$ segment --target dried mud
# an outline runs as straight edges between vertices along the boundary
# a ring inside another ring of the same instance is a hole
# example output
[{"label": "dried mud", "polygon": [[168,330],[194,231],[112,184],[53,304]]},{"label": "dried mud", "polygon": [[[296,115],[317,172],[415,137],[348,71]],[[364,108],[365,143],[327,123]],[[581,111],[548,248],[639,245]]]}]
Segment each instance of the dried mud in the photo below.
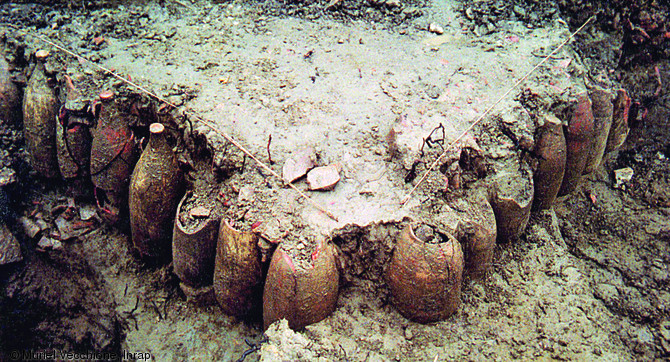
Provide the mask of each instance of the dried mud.
[{"label": "dried mud", "polygon": [[[316,149],[317,165],[340,164],[342,178],[333,191],[308,192],[313,199],[341,218],[337,223],[305,202],[204,123],[173,110],[166,122],[193,198],[183,212],[199,205],[228,220],[236,229],[259,233],[265,271],[277,242],[301,263],[308,264],[315,240],[327,239],[336,246],[341,288],[334,313],[296,333],[282,320],[263,333],[259,315],[243,320],[224,315],[213,300],[187,298],[169,264],[145,264],[131,254],[130,232],[125,214],[113,225],[99,211],[90,230],[63,242],[60,250],[43,250],[18,221],[20,217],[48,221],[44,234],[55,231],[56,207],[65,202],[74,210],[92,209],[96,203],[91,193],[70,200],[66,183],[44,183],[30,168],[18,124],[0,123],[0,171],[11,170],[20,182],[0,186],[0,216],[21,243],[24,261],[0,267],[0,360],[17,350],[120,351],[148,352],[157,360],[236,360],[249,350],[248,360],[461,360],[555,359],[568,360],[652,360],[670,357],[670,148],[667,125],[670,64],[652,44],[626,49],[624,67],[619,55],[627,36],[620,22],[626,15],[639,22],[639,7],[667,19],[667,8],[613,1],[581,35],[507,98],[450,152],[405,207],[397,206],[450,141],[512,84],[561,41],[594,11],[592,5],[566,1],[376,1],[245,2],[102,2],[95,5],[48,1],[36,4],[11,3],[0,6],[0,21],[57,41],[93,61],[116,70],[180,107],[214,120],[215,128],[235,137],[279,174],[284,161],[305,145]],[[625,88],[639,104],[631,123],[631,132],[621,150],[605,156],[603,165],[585,178],[575,192],[556,201],[552,209],[531,214],[526,228],[499,235],[489,272],[475,278],[465,272],[461,308],[447,320],[429,324],[412,323],[394,310],[384,278],[399,232],[412,219],[422,219],[463,240],[469,231],[454,221],[462,201],[475,194],[490,199],[498,194],[525,202],[532,194],[533,144],[537,118],[547,111],[566,121],[570,115],[569,101],[582,87],[585,81]],[[102,89],[114,89],[138,141],[148,136],[147,125],[169,109],[100,71],[54,50],[46,69],[71,76],[84,95],[94,98]],[[46,46],[34,37],[1,25],[3,47],[17,85],[24,86],[31,52]],[[634,169],[634,178],[616,189],[611,171],[625,167]],[[446,34],[438,36],[426,32],[431,21],[443,25]],[[194,217],[179,215],[190,229],[198,225]],[[308,193],[304,179],[294,185]]]}]

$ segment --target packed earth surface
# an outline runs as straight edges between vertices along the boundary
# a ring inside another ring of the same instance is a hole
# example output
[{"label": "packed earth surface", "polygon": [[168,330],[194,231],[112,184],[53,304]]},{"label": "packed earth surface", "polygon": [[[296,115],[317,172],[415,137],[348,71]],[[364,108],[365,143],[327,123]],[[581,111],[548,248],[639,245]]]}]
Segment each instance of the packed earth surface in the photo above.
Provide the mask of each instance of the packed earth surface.
[{"label": "packed earth surface", "polygon": [[[24,89],[38,49],[51,51],[45,66],[62,88],[67,74],[84,98],[95,99],[102,90],[114,90],[137,140],[138,152],[147,145],[149,122],[163,121],[183,172],[182,189],[191,192],[177,218],[187,229],[199,226],[197,210],[229,221],[237,229],[258,232],[265,271],[276,245],[300,258],[316,255],[315,240],[329,240],[338,248],[339,294],[334,312],[319,322],[294,332],[283,319],[264,329],[260,310],[243,320],[223,314],[210,290],[190,291],[181,287],[170,260],[146,261],[133,252],[127,204],[110,216],[88,184],[80,189],[66,181],[45,180],[30,167],[20,119],[0,120],[0,220],[6,227],[2,241],[16,238],[22,260],[0,265],[0,360],[15,359],[24,351],[109,352],[136,359],[174,360],[351,361],[424,360],[660,360],[670,358],[670,48],[669,6],[657,1],[434,0],[204,1],[43,1],[0,4],[0,40],[13,82]],[[626,89],[634,104],[629,118],[630,132],[622,148],[606,154],[601,165],[570,194],[557,199],[550,210],[533,212],[520,238],[498,239],[491,264],[483,277],[465,273],[458,312],[442,321],[422,324],[407,320],[393,305],[384,277],[399,231],[414,219],[448,229],[448,211],[495,190],[522,198],[532,193],[533,148],[538,124],[549,112],[566,121],[575,95],[594,84],[611,90]],[[289,188],[282,179],[288,161],[305,161],[324,168],[320,178],[298,177]]]}]

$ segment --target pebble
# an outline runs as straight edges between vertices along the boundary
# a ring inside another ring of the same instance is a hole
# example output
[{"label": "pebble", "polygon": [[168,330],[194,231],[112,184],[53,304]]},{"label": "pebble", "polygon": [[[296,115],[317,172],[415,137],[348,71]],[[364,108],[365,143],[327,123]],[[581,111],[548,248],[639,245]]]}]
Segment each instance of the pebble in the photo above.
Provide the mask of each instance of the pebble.
[{"label": "pebble", "polygon": [[626,182],[630,181],[633,177],[634,173],[633,169],[629,167],[625,167],[625,168],[618,169],[614,171],[615,183],[615,188],[622,188]]},{"label": "pebble", "polygon": [[35,237],[42,229],[37,223],[33,221],[26,217],[22,217],[18,220],[27,236],[31,239]]},{"label": "pebble", "polygon": [[43,236],[38,243],[38,247],[42,248],[40,249],[47,249],[60,250],[64,247],[62,247],[62,243],[58,240],[45,236]]},{"label": "pebble", "polygon": [[238,196],[238,200],[242,202],[243,201],[252,201],[254,197],[255,189],[251,186],[245,186],[240,189]]},{"label": "pebble", "polygon": [[525,18],[526,14],[526,13],[525,9],[522,6],[516,5],[513,7],[513,11],[518,17],[523,18]]},{"label": "pebble", "polygon": [[4,224],[0,224],[0,265],[3,265],[15,262],[21,261],[23,258],[21,251],[20,244],[9,230]]},{"label": "pebble", "polygon": [[16,179],[16,174],[14,170],[9,168],[1,168],[0,171],[0,187],[6,186],[16,182],[17,178]]},{"label": "pebble", "polygon": [[444,33],[444,29],[441,26],[436,23],[430,23],[429,28],[428,26],[428,31],[436,34],[440,35]]},{"label": "pebble", "polygon": [[407,327],[404,331],[404,336],[406,340],[412,340],[414,336],[412,330],[411,332],[411,328]]},{"label": "pebble", "polygon": [[475,17],[474,12],[472,8],[468,7],[467,9],[466,7],[465,14],[466,18],[470,20],[474,20]]},{"label": "pebble", "polygon": [[373,181],[368,183],[367,183],[359,190],[359,194],[364,195],[374,195],[375,191],[379,189],[379,182]]},{"label": "pebble", "polygon": [[296,154],[286,160],[282,169],[282,177],[285,183],[290,183],[295,181],[306,175],[309,170],[316,166],[315,161],[316,157],[316,153],[314,149],[310,147],[298,151]]},{"label": "pebble", "polygon": [[309,186],[310,190],[332,190],[339,181],[340,180],[339,171],[339,167],[335,164],[331,164],[331,165],[319,167],[312,169],[307,175],[307,182]]},{"label": "pebble", "polygon": [[197,206],[192,209],[189,211],[191,217],[209,217],[211,210],[207,208],[201,206]]},{"label": "pebble", "polygon": [[384,3],[389,7],[391,8],[395,7],[399,7],[401,5],[400,0],[388,0]]},{"label": "pebble", "polygon": [[91,205],[85,205],[79,208],[80,219],[83,221],[87,221],[92,219],[96,214],[97,213],[96,208]]}]

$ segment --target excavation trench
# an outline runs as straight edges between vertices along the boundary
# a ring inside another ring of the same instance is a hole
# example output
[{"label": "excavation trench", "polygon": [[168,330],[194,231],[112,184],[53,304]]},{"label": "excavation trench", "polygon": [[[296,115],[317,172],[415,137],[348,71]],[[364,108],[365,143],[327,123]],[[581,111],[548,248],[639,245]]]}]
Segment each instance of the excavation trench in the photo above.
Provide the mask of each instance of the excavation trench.
[{"label": "excavation trench", "polygon": [[[2,321],[13,326],[0,330],[4,351],[42,349],[149,352],[157,360],[182,358],[234,360],[267,335],[260,359],[365,359],[372,353],[383,359],[426,358],[470,353],[467,339],[457,333],[459,326],[493,322],[506,310],[516,321],[488,330],[493,334],[513,328],[543,307],[521,308],[512,286],[532,269],[559,268],[576,261],[567,254],[555,213],[546,210],[561,186],[556,165],[568,164],[576,188],[587,162],[560,148],[578,139],[603,131],[607,110],[587,103],[596,88],[586,86],[582,61],[569,45],[561,49],[506,98],[499,97],[571,34],[563,21],[543,27],[531,28],[512,20],[484,37],[461,31],[455,5],[427,9],[448,26],[440,36],[404,26],[420,14],[380,5],[365,13],[337,12],[346,18],[365,19],[393,12],[403,31],[389,31],[390,23],[352,22],[353,26],[328,18],[266,17],[245,6],[208,4],[182,14],[170,7],[139,3],[80,12],[56,11],[46,16],[55,24],[48,28],[24,19],[24,28],[5,28],[3,41],[9,72],[22,94],[29,94],[38,49],[51,49],[43,68],[61,104],[90,127],[94,146],[102,133],[117,150],[91,175],[64,181],[46,180],[28,167],[30,144],[14,164],[19,182],[3,188],[12,198],[11,230],[21,245],[24,261],[3,266]],[[30,34],[43,36],[118,74],[122,80],[42,42]],[[519,356],[520,337],[501,334],[510,347],[486,347],[489,354],[500,352]],[[555,265],[528,265],[517,253],[538,261],[542,252]],[[104,118],[120,120],[111,133],[96,131]],[[501,101],[478,125],[459,137],[490,105]],[[579,356],[565,341],[552,341],[552,348]],[[94,179],[105,172],[118,184],[108,187]],[[519,240],[540,240],[541,250],[528,250]],[[162,182],[145,193],[132,193],[153,179]],[[91,104],[91,112],[76,113],[76,99]],[[561,295],[562,287],[543,285],[549,295]],[[595,328],[585,319],[579,319],[585,334]],[[454,348],[444,349],[439,335],[446,335]],[[521,325],[542,336],[542,326]],[[440,157],[439,165],[423,179],[428,167]],[[142,86],[159,97],[151,96],[123,79]],[[573,125],[592,129],[586,136]],[[13,20],[17,12],[6,11],[3,16]],[[20,133],[21,121],[9,127]],[[605,89],[614,101],[615,88]],[[311,201],[285,183],[290,182]],[[125,134],[124,142],[110,141]],[[433,347],[416,348],[425,341]],[[592,312],[608,315],[596,306]]]}]

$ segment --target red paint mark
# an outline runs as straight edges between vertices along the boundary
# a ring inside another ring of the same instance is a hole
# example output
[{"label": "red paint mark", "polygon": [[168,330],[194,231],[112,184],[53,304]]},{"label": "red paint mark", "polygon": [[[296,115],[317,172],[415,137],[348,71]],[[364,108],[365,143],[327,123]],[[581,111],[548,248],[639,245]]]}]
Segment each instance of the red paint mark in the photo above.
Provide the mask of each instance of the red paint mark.
[{"label": "red paint mark", "polygon": [[257,228],[262,224],[262,221],[257,221],[252,224],[251,229],[252,231]]},{"label": "red paint mark", "polygon": [[519,37],[515,35],[510,35],[512,36],[508,36],[504,38],[511,43],[516,43],[520,41],[520,39]]},{"label": "red paint mark", "polygon": [[443,259],[447,259],[447,254],[446,256],[445,252],[442,247],[439,247],[438,249],[440,253],[440,257]]},{"label": "red paint mark", "polygon": [[164,111],[170,107],[171,106],[166,103],[162,103],[158,110],[159,112],[163,112]]},{"label": "red paint mark", "polygon": [[311,260],[314,262],[318,257],[320,253],[321,249],[321,244],[319,243],[314,251],[311,255]]},{"label": "red paint mark", "polygon": [[291,259],[285,252],[281,251],[279,251],[283,254],[283,258],[285,262],[291,269],[295,274],[296,271],[295,266]]},{"label": "red paint mark", "polygon": [[629,118],[629,114],[632,102],[631,98],[627,96],[627,92],[623,89],[622,89],[618,91],[618,97],[624,98],[623,99],[623,104],[624,102],[623,108],[623,112],[622,112],[624,120],[627,122]]},{"label": "red paint mark", "polygon": [[645,120],[648,114],[648,110],[649,109],[645,108],[644,109],[641,116],[640,115],[640,120]]}]

